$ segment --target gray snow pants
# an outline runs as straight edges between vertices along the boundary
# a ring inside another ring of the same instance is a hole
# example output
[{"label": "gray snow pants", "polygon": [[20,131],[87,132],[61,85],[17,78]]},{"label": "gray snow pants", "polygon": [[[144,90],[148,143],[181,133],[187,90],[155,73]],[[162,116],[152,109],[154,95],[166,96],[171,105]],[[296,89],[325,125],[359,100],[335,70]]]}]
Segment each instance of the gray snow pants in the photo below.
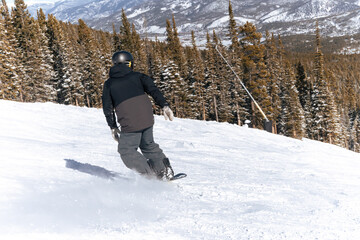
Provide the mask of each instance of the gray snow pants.
[{"label": "gray snow pants", "polygon": [[[152,160],[154,164],[155,171],[158,172],[165,168],[163,161],[166,157],[163,152],[159,147],[159,145],[154,142],[153,135],[153,127],[150,127],[139,132],[125,133],[121,132],[118,147],[118,151],[124,164],[129,168],[135,170],[141,174],[145,174],[154,175],[154,171],[152,170],[147,162],[148,158]],[[140,147],[141,153],[137,151]]]}]

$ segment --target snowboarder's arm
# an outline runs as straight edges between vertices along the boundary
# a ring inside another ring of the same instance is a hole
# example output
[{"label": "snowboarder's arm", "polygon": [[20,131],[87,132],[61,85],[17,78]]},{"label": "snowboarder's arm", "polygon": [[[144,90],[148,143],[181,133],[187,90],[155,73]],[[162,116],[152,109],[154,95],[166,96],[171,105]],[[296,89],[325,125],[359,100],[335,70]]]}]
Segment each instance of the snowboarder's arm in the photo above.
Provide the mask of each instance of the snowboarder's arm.
[{"label": "snowboarder's arm", "polygon": [[111,129],[117,128],[116,119],[114,111],[113,101],[112,101],[110,89],[108,85],[108,82],[105,82],[104,85],[102,98],[103,110],[106,120],[108,124]]},{"label": "snowboarder's arm", "polygon": [[156,104],[160,106],[162,108],[169,105],[161,92],[155,84],[152,78],[144,74],[142,74],[141,79],[142,84],[146,93],[150,95],[154,100]]}]

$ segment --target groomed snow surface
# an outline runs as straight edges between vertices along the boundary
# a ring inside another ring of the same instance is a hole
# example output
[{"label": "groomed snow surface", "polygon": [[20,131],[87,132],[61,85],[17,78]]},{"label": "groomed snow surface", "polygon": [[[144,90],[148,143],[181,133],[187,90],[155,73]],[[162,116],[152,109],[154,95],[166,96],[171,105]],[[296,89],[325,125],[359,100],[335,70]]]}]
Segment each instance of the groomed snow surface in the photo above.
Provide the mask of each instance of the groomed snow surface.
[{"label": "groomed snow surface", "polygon": [[[46,103],[20,103],[0,100],[0,239],[52,240],[135,239],[292,239],[360,239],[360,154],[331,145],[305,139],[301,141],[248,128],[222,123],[177,119],[172,122],[165,121],[162,116],[155,116],[154,136],[170,160],[175,171],[188,173],[187,178],[173,182],[162,182],[141,177],[124,166],[118,155],[116,142],[112,138],[101,109],[92,109]],[[115,173],[122,176],[112,178]]]}]

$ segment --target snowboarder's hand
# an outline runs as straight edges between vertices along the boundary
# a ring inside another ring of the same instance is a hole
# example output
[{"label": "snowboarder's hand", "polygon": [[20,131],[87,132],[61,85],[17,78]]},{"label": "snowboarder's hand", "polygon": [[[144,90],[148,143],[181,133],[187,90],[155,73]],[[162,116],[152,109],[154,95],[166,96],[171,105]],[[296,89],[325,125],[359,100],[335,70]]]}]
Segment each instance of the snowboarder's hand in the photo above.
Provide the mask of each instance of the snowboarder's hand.
[{"label": "snowboarder's hand", "polygon": [[174,117],[173,113],[169,106],[165,106],[163,109],[163,113],[166,121],[167,120],[173,121]]},{"label": "snowboarder's hand", "polygon": [[118,128],[114,128],[112,129],[111,130],[113,139],[118,142],[119,142],[120,137],[119,136],[120,132],[121,133],[119,129]]}]

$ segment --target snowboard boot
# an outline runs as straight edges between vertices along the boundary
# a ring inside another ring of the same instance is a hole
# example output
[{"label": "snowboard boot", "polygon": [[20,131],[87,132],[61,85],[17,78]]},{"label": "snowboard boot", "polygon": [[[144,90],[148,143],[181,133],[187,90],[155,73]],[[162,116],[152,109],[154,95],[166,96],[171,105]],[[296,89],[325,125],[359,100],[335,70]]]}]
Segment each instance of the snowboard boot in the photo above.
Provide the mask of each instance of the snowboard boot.
[{"label": "snowboard boot", "polygon": [[168,158],[164,158],[163,161],[165,168],[165,170],[164,175],[167,180],[171,180],[174,176],[174,172],[171,166]]},{"label": "snowboard boot", "polygon": [[165,167],[166,168],[160,169],[162,170],[157,170],[155,166],[154,161],[150,159],[147,161],[150,167],[153,171],[156,177],[160,180],[169,180],[174,176],[174,172],[171,166],[168,158],[164,158],[166,159],[163,159],[163,163]]}]

